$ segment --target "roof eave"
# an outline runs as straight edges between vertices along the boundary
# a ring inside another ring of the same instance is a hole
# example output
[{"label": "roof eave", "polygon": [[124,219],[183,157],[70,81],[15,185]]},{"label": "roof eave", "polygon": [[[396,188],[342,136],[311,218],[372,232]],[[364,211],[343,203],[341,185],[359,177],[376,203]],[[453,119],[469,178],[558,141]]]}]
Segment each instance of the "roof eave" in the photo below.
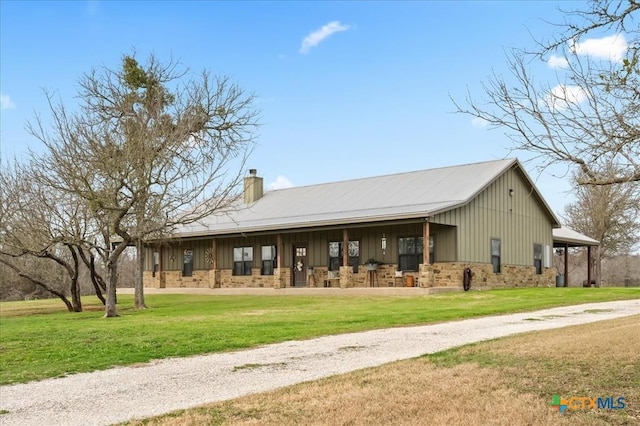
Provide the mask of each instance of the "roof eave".
[{"label": "roof eave", "polygon": [[566,238],[562,238],[553,237],[554,246],[557,243],[564,244],[575,247],[593,246],[597,246],[601,243],[595,240],[590,241],[577,239]]},{"label": "roof eave", "polygon": [[182,238],[203,237],[210,236],[212,237],[246,233],[263,232],[272,232],[289,230],[294,229],[302,229],[337,226],[345,225],[375,223],[400,220],[425,219],[434,214],[430,212],[413,213],[402,215],[380,215],[347,219],[338,219],[313,221],[302,223],[296,223],[282,224],[267,226],[253,226],[233,228],[221,230],[207,230],[192,232],[177,233],[173,237]]}]

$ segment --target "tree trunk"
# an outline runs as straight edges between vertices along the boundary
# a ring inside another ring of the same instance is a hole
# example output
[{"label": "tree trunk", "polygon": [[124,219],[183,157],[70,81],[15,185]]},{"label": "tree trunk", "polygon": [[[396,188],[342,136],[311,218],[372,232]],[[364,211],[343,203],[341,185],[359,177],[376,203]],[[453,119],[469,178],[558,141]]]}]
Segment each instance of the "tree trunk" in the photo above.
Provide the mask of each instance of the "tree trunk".
[{"label": "tree trunk", "polygon": [[82,304],[79,285],[78,279],[79,273],[79,260],[77,254],[72,246],[68,246],[70,251],[74,262],[74,266],[73,271],[71,276],[71,280],[70,293],[71,291],[73,310],[76,312],[82,312]]},{"label": "tree trunk", "polygon": [[103,295],[103,291],[106,291],[106,286],[102,278],[96,271],[95,258],[93,254],[89,250],[89,257],[87,257],[84,251],[81,248],[79,251],[80,256],[84,263],[90,271],[90,275],[91,281],[96,293],[96,295],[103,305],[105,305],[106,301]]},{"label": "tree trunk", "polygon": [[62,300],[62,301],[66,306],[69,312],[74,312],[73,306],[64,294],[54,289],[48,285],[46,283],[23,272],[16,266],[0,258],[0,261],[15,272],[19,276],[26,279],[50,292]]},{"label": "tree trunk", "polygon": [[114,317],[118,317],[116,302],[117,271],[117,262],[110,259],[108,263],[108,273],[109,275],[107,285],[106,296],[105,311],[104,318]]},{"label": "tree trunk", "polygon": [[144,285],[143,278],[144,272],[145,252],[143,243],[140,239],[136,241],[137,261],[136,278],[134,284],[135,309],[146,309],[147,307],[145,303],[144,296]]}]

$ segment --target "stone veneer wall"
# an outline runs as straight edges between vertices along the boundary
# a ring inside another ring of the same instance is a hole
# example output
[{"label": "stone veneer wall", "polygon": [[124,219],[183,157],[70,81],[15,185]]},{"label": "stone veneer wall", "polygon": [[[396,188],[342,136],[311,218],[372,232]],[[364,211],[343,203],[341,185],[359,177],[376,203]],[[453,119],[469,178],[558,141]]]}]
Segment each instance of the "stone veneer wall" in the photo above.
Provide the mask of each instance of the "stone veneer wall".
[{"label": "stone veneer wall", "polygon": [[425,287],[462,287],[463,279],[463,270],[467,267],[471,268],[472,274],[471,288],[498,288],[551,286],[555,285],[555,277],[558,271],[554,268],[543,268],[542,274],[536,274],[535,266],[502,265],[501,272],[497,274],[493,272],[493,266],[489,264],[480,264],[458,263],[435,263],[431,265],[421,265],[420,286]]},{"label": "stone veneer wall", "polygon": [[278,268],[274,271],[274,275],[260,275],[260,268],[253,268],[251,276],[233,276],[231,269],[225,270],[194,270],[192,277],[183,277],[181,271],[166,271],[157,273],[154,278],[152,271],[144,271],[143,280],[145,287],[156,288],[161,288],[161,276],[164,282],[164,288],[248,288],[265,287],[282,288],[288,286],[290,278],[290,271],[287,269],[282,269]]},{"label": "stone veneer wall", "polygon": [[291,281],[291,270],[288,268],[275,268],[274,271],[274,288],[284,288],[288,286]]},{"label": "stone veneer wall", "polygon": [[[193,270],[193,276],[183,277],[181,271],[164,271],[156,274],[157,277],[162,274],[162,278],[165,284],[164,288],[212,288],[211,284],[212,270]],[[160,278],[151,278],[153,283],[152,287],[160,288]],[[145,277],[145,285],[148,285],[148,282]],[[151,273],[149,271],[149,277],[151,277]]]},{"label": "stone veneer wall", "polygon": [[[331,287],[351,288],[358,287],[371,287],[369,286],[381,287],[406,286],[406,277],[410,275],[414,276],[414,281],[417,287],[418,278],[418,273],[405,273],[402,278],[395,278],[396,265],[390,264],[388,265],[379,265],[378,269],[372,283],[369,282],[368,273],[365,265],[359,266],[357,273],[354,274],[352,266],[340,267],[339,278],[328,281],[328,267],[314,267],[315,287],[321,287],[325,286],[325,281]],[[314,287],[313,281],[309,280],[310,287]]]},{"label": "stone veneer wall", "polygon": [[232,269],[226,269],[220,270],[220,279],[219,283],[221,288],[273,288],[276,283],[276,275],[261,275],[261,268],[252,268],[252,275],[234,276]]},{"label": "stone veneer wall", "polygon": [[156,273],[154,278],[152,271],[144,271],[143,274],[143,285],[144,287],[153,288],[160,288],[160,273]]},{"label": "stone veneer wall", "polygon": [[[407,286],[408,276],[414,277],[414,285],[421,287],[462,287],[463,270],[469,266],[472,271],[472,288],[494,288],[555,286],[556,268],[543,268],[543,273],[539,275],[535,273],[535,266],[502,265],[502,273],[494,274],[491,264],[435,263],[431,265],[420,265],[421,272],[405,272],[401,278],[395,276],[397,266],[393,264],[380,265],[376,273],[377,277],[372,286],[384,287]],[[276,268],[273,275],[260,275],[260,268],[253,268],[251,276],[234,276],[231,269],[219,270],[195,270],[192,277],[183,277],[181,271],[166,271],[157,273],[154,278],[151,271],[145,271],[143,278],[145,287],[160,288],[162,279],[166,288],[282,288],[291,286],[291,270],[287,268]],[[371,286],[367,277],[368,272],[365,266],[358,267],[358,273],[353,273],[351,266],[342,266],[337,280],[328,280],[328,267],[315,267],[313,276],[316,281],[308,280],[310,287],[323,287],[326,281],[332,287],[349,288]]]},{"label": "stone veneer wall", "polygon": [[[342,279],[342,272],[340,273],[338,278],[329,280],[328,275],[329,270],[328,267],[313,267],[314,271],[312,275],[308,276],[307,281],[307,286],[313,288],[318,288],[327,286],[334,287],[340,287],[340,283]],[[287,281],[288,284],[291,281]]]}]

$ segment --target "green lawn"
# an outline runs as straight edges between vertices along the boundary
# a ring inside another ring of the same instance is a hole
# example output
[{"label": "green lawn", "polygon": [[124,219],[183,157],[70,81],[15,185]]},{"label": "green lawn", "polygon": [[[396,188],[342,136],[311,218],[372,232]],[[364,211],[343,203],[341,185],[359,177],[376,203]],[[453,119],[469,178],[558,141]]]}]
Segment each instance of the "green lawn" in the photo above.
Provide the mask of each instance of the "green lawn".
[{"label": "green lawn", "polygon": [[147,295],[146,300],[151,309],[139,311],[132,310],[132,296],[119,295],[119,318],[102,319],[102,309],[93,298],[84,299],[85,313],[68,313],[58,300],[0,303],[0,384],[22,382],[148,361],[153,359],[225,351],[288,340],[395,326],[420,324],[486,315],[529,310],[580,303],[640,298],[640,289],[620,288],[526,288],[413,297],[349,296],[268,296]]}]

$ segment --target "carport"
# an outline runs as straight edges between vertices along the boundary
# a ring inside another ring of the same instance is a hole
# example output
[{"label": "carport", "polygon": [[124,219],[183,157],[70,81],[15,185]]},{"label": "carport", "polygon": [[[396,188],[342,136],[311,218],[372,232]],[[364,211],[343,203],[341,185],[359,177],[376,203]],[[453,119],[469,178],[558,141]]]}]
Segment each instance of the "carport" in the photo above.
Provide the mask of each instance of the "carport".
[{"label": "carport", "polygon": [[560,227],[562,228],[553,229],[553,248],[562,248],[564,251],[564,287],[569,287],[568,254],[568,249],[578,247],[587,247],[587,283],[591,284],[592,280],[591,261],[591,248],[599,246],[599,241],[593,239],[569,228],[565,227]]}]

